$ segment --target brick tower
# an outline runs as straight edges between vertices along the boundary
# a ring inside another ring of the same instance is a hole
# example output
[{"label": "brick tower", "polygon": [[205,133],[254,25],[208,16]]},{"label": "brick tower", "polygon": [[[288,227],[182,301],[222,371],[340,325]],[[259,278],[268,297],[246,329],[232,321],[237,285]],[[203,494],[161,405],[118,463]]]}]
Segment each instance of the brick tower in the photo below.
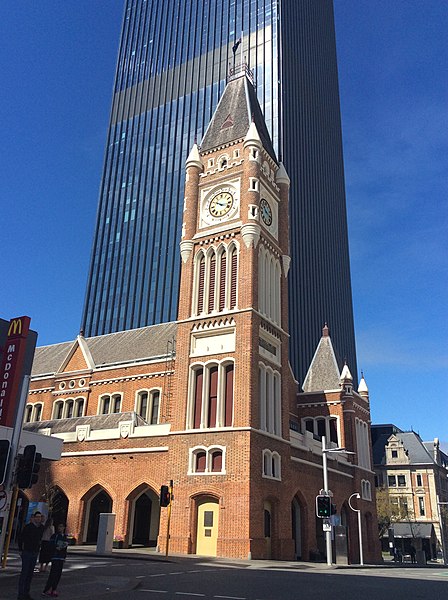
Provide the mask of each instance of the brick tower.
[{"label": "brick tower", "polygon": [[171,543],[174,551],[261,558],[290,556],[293,552],[280,540],[287,538],[274,514],[283,495],[281,470],[287,450],[289,399],[295,390],[288,365],[287,301],[288,243],[288,201],[289,179],[283,166],[277,161],[253,86],[246,72],[242,72],[228,83],[200,147],[194,144],[186,163],[186,185],[181,249],[182,263],[176,356],[176,389],[171,417],[172,431],[184,432],[177,437],[178,450],[171,450],[176,500],[173,509]]}]

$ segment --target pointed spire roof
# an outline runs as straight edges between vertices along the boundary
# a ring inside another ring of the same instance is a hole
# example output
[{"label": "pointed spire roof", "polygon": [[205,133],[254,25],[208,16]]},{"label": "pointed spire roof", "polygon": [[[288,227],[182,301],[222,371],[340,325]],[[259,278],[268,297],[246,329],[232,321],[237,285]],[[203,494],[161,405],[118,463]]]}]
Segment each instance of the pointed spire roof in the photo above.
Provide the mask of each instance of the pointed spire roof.
[{"label": "pointed spire roof", "polygon": [[186,163],[186,167],[191,166],[197,166],[198,168],[202,168],[203,164],[200,157],[198,146],[195,139],[195,141],[187,158]]},{"label": "pointed spire roof", "polygon": [[348,366],[346,362],[341,373],[340,380],[343,381],[353,381],[353,378],[350,371]]},{"label": "pointed spire roof", "polygon": [[329,333],[328,325],[326,323],[322,331],[322,336],[318,345],[302,387],[304,392],[313,392],[329,390],[339,390],[341,377],[338,364]]},{"label": "pointed spire roof", "polygon": [[264,148],[277,163],[277,160],[266,124],[253,85],[243,71],[240,76],[235,77],[228,82],[226,87],[204,136],[200,147],[201,153],[210,151],[217,147],[222,146],[246,137],[253,123],[258,136]]},{"label": "pointed spire roof", "polygon": [[368,387],[365,380],[363,372],[361,372],[361,379],[359,383],[358,389],[358,393],[363,394],[368,394],[369,392]]}]

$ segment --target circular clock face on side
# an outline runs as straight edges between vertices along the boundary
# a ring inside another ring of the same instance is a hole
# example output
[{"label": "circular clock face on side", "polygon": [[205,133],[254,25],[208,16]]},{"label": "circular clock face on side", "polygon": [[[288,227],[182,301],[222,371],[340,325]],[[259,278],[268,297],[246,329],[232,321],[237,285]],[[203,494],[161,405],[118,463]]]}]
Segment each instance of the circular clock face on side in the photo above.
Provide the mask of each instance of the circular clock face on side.
[{"label": "circular clock face on side", "polygon": [[229,192],[223,191],[219,192],[212,197],[209,204],[209,210],[210,214],[214,217],[221,217],[226,215],[231,209],[233,205],[234,201],[233,195]]},{"label": "circular clock face on side", "polygon": [[272,223],[272,210],[268,202],[263,197],[260,202],[260,207],[261,217],[264,223],[269,227]]}]

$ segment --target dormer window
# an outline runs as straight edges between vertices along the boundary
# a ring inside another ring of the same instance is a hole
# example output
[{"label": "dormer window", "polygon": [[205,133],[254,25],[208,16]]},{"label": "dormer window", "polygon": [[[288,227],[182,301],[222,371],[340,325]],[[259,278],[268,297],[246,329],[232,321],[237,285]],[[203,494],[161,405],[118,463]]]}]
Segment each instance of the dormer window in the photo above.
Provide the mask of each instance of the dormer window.
[{"label": "dormer window", "polygon": [[391,453],[391,455],[393,459],[397,459],[398,457],[398,451],[396,450],[392,450]]}]

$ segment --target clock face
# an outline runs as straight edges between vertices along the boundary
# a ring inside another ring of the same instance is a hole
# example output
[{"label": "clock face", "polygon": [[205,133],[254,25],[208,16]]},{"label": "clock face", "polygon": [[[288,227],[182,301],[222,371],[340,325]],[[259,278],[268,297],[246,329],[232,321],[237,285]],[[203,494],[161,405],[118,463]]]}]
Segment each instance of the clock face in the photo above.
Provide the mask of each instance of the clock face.
[{"label": "clock face", "polygon": [[268,202],[263,197],[260,202],[260,207],[261,217],[264,223],[269,227],[272,223],[272,210]]},{"label": "clock face", "polygon": [[214,217],[221,217],[226,215],[231,209],[233,205],[234,201],[233,195],[229,192],[223,191],[219,192],[211,198],[209,205],[209,210],[210,214]]}]

